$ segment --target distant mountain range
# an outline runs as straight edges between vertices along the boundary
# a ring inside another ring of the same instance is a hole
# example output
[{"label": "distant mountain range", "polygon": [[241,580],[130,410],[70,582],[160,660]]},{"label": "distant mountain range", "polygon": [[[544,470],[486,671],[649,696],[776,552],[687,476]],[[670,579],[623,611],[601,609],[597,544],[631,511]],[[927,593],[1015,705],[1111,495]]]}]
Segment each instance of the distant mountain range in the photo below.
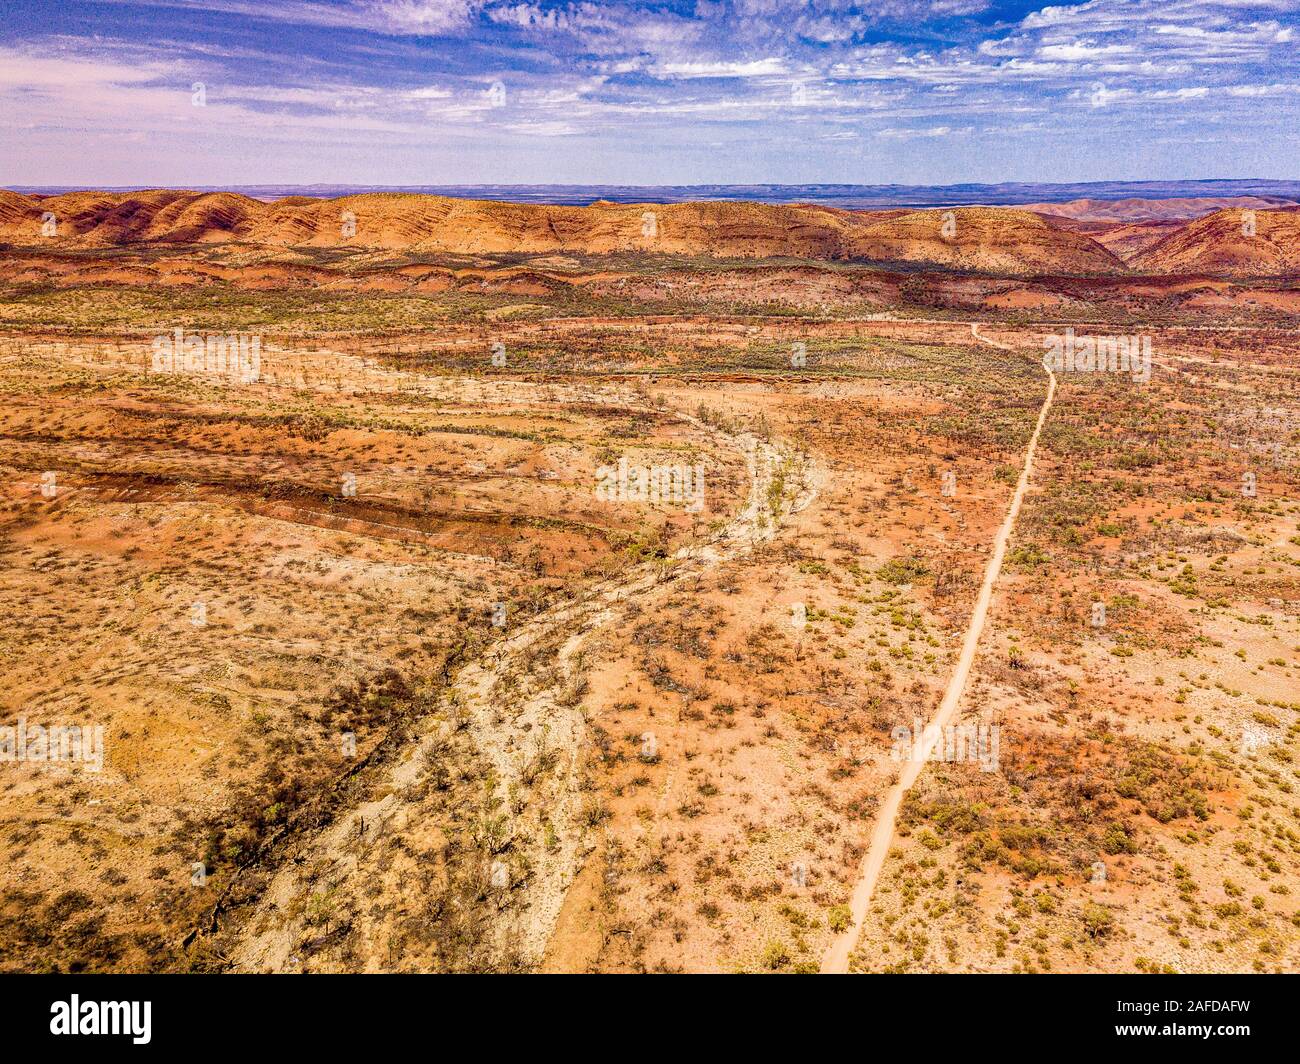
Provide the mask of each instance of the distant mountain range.
[{"label": "distant mountain range", "polygon": [[[458,198],[555,205],[583,206],[600,201],[619,203],[675,203],[689,201],[746,201],[775,204],[809,203],[848,209],[939,207],[971,205],[1026,205],[1082,199],[1094,200],[1259,197],[1290,201],[1300,200],[1300,181],[1249,179],[1215,180],[1048,183],[961,184],[941,186],[906,185],[798,184],[632,186],[626,185],[411,185],[389,186],[340,184],[193,186],[194,191],[233,192],[268,201],[291,197],[333,198],[370,192],[424,193]],[[88,186],[14,186],[13,191],[38,195],[55,195],[82,190]],[[98,189],[112,192],[136,191],[146,185]]]},{"label": "distant mountain range", "polygon": [[1082,200],[1026,208],[977,206],[931,209],[848,210],[827,205],[724,201],[640,205],[604,201],[586,206],[507,202],[386,191],[331,199],[295,196],[268,202],[237,193],[166,190],[132,192],[91,191],[36,197],[0,190],[0,244],[58,250],[155,245],[240,245],[247,249],[355,248],[373,256],[434,254],[481,255],[645,254],[899,264],[1009,276],[1055,274],[1092,275],[1195,273],[1247,277],[1300,274],[1300,207],[1265,196],[1110,201]]}]

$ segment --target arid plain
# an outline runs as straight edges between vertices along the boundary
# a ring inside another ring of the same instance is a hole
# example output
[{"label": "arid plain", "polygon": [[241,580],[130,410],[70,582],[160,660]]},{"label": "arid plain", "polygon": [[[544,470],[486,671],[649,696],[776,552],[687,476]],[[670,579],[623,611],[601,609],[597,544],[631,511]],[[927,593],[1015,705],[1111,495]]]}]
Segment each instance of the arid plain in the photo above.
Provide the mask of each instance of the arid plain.
[{"label": "arid plain", "polygon": [[[1300,482],[1300,212],[1286,201],[1130,201],[875,212],[739,203],[546,207],[387,194],[275,201],[172,191],[25,196],[0,192],[0,473],[11,486],[0,512],[0,648],[8,678],[0,718],[0,968],[10,971],[1295,971],[1300,965]],[[946,701],[954,729],[923,738]],[[969,677],[955,688],[964,643],[973,647]],[[55,757],[52,735],[80,740]]]}]

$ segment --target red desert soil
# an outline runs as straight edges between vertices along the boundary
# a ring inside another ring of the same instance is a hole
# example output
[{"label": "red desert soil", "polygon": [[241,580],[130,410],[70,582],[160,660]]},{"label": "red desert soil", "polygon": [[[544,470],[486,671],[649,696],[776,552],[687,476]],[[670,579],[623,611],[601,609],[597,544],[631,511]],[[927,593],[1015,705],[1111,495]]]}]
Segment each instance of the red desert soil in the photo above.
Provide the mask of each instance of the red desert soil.
[{"label": "red desert soil", "polygon": [[[973,270],[1115,273],[1123,264],[1089,237],[1055,228],[1027,211],[963,207],[952,211],[858,212],[804,205],[716,202],[665,204],[617,204],[600,201],[585,208],[463,200],[430,195],[375,193],[324,200],[263,202],[235,194],[154,190],[128,193],[79,192],[39,199],[0,190],[0,238],[24,246],[53,241],[84,247],[155,243],[241,243],[271,247],[347,245],[374,249],[471,254],[510,252],[601,254],[631,252],[739,257],[797,257],[816,260],[917,262]],[[56,236],[43,238],[41,225],[51,214],[57,222]]]},{"label": "red desert soil", "polygon": [[1300,214],[1284,211],[1259,211],[1225,210],[1188,224],[1135,258],[1134,268],[1155,273],[1202,273],[1216,275],[1279,275],[1293,273],[1300,267]]},{"label": "red desert soil", "polygon": [[1237,197],[1194,197],[1163,199],[1129,198],[1118,200],[1102,200],[1083,198],[1061,203],[1042,203],[1023,205],[1021,209],[1082,222],[1113,222],[1131,223],[1190,220],[1225,209],[1243,209],[1266,210],[1290,205],[1291,201],[1275,197],[1241,196]]},{"label": "red desert soil", "polygon": [[[973,207],[921,210],[853,211],[816,206],[729,202],[618,204],[601,201],[582,208],[467,200],[420,194],[376,193],[318,200],[296,197],[267,203],[237,194],[160,190],[119,193],[80,192],[37,198],[0,189],[0,239],[12,245],[57,251],[166,245],[237,246],[242,249],[333,248],[374,252],[376,268],[396,254],[540,254],[542,268],[570,269],[564,254],[599,255],[641,253],[719,258],[799,258],[815,262],[909,263],[978,273],[1087,275],[1196,273],[1242,276],[1279,276],[1295,272],[1300,261],[1300,214],[1269,199],[1092,202],[1032,205],[1027,208]],[[147,282],[146,276],[107,274],[82,276],[85,281]],[[546,282],[520,277],[521,294],[544,294]],[[377,277],[370,285],[384,291],[397,282]]]}]

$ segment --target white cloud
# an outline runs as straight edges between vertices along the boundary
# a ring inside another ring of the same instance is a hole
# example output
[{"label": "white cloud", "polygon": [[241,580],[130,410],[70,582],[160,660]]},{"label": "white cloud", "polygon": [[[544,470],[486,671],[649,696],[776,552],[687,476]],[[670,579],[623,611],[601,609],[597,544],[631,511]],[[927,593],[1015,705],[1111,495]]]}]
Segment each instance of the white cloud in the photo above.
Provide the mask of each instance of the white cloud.
[{"label": "white cloud", "polygon": [[786,62],[777,56],[760,60],[732,62],[711,61],[662,63],[651,68],[651,72],[661,77],[693,79],[698,78],[747,78],[776,76],[788,73]]},{"label": "white cloud", "polygon": [[895,139],[938,138],[956,134],[962,134],[971,132],[971,127],[956,129],[946,126],[912,129],[906,128],[888,128],[877,131],[876,135],[883,138]]},{"label": "white cloud", "polygon": [[552,137],[572,136],[579,134],[583,131],[568,123],[560,121],[532,121],[507,124],[506,128],[511,132],[527,136]]},{"label": "white cloud", "polygon": [[463,27],[482,5],[480,0],[369,0],[363,4],[363,11],[375,18],[380,25],[386,26],[397,32],[415,34],[440,34]]},{"label": "white cloud", "polygon": [[1132,54],[1135,50],[1132,46],[1118,44],[1098,45],[1085,41],[1075,43],[1046,45],[1037,49],[1037,53],[1042,59],[1072,62],[1091,61],[1105,57]]}]

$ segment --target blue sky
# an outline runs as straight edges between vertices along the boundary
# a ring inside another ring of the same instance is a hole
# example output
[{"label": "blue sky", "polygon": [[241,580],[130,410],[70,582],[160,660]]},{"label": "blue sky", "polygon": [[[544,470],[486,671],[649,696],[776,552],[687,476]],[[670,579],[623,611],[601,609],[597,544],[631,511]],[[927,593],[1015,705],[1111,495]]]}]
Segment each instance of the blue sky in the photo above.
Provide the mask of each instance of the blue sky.
[{"label": "blue sky", "polygon": [[[1060,181],[1229,177],[1300,178],[1300,0],[1101,0],[1053,5],[972,0],[810,0],[686,0],[602,3],[517,0],[166,0],[40,3],[7,0],[0,28],[0,184],[184,186],[253,183],[660,183]],[[205,106],[194,106],[194,83],[202,83]]]}]

